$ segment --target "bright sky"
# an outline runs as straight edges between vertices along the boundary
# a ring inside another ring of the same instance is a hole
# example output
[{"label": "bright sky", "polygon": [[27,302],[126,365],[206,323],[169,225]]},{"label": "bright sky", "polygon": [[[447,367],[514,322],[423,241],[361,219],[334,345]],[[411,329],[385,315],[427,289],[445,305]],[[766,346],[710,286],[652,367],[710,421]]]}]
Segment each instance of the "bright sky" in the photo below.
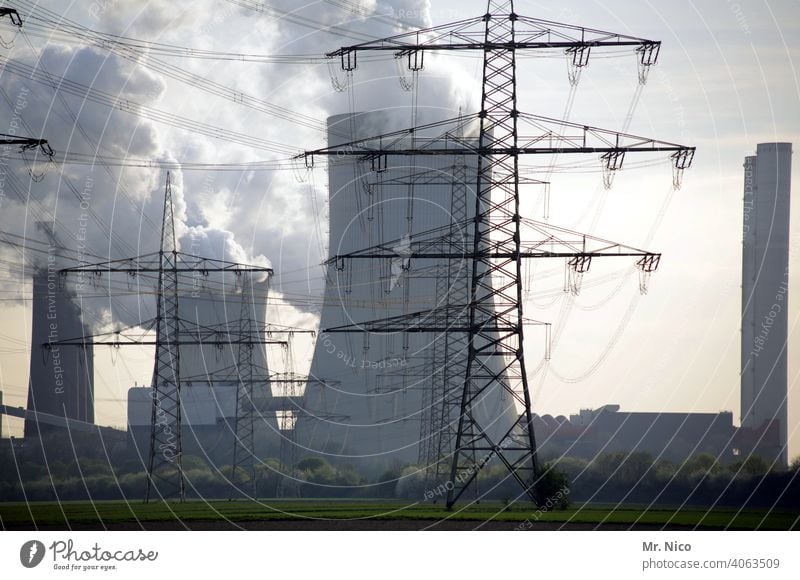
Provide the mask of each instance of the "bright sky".
[{"label": "bright sky", "polygon": [[[603,189],[597,159],[559,158],[552,176],[549,222],[664,254],[647,296],[638,296],[638,281],[625,260],[596,265],[586,277],[581,295],[574,299],[562,293],[562,263],[535,263],[525,315],[555,323],[552,361],[533,376],[535,411],[557,415],[616,402],[625,410],[701,411],[740,410],[738,394],[743,160],[762,141],[800,142],[800,87],[795,66],[800,56],[800,9],[796,1],[651,2],[563,0],[557,3],[515,2],[520,14],[662,40],[659,62],[632,110],[638,75],[632,53],[613,59],[593,56],[572,96],[564,57],[519,59],[520,110],[697,146],[697,156],[679,191],[673,191],[668,163],[638,169],[631,157],[609,192]],[[49,72],[181,118],[160,123],[155,115],[136,116],[109,108],[3,70],[0,82],[13,105],[24,87],[27,105],[21,115],[34,133],[41,131],[58,151],[88,152],[99,142],[101,155],[232,163],[281,158],[323,145],[325,116],[350,111],[396,106],[410,116],[411,94],[401,91],[393,62],[367,63],[358,68],[353,93],[333,91],[325,64],[219,61],[155,55],[137,65],[102,48],[87,48],[84,30],[52,25],[60,13],[85,28],[173,45],[242,54],[317,54],[357,41],[342,34],[389,35],[389,17],[360,21],[355,4],[414,23],[427,15],[435,25],[480,14],[486,9],[483,1],[388,2],[314,1],[289,17],[253,12],[250,1],[85,2],[68,5],[54,0],[40,3],[53,13],[34,12],[12,47],[0,55],[31,66],[38,55]],[[325,236],[325,172],[315,169],[313,179],[300,184],[292,171],[236,172],[174,171],[185,244],[190,238],[215,255],[269,260],[277,270],[276,286],[295,307],[271,303],[271,317],[285,323],[312,325],[322,278],[319,267]],[[115,257],[153,250],[164,173],[151,168],[94,169],[92,253]],[[32,183],[23,164],[11,161],[18,189],[3,191],[0,220],[1,231],[43,240],[32,223],[54,215],[64,226],[61,237],[73,241],[78,212],[68,181],[82,191],[88,172],[84,166],[51,167],[41,183]],[[29,287],[22,286],[17,266],[0,271],[4,285],[0,307],[0,385],[7,404],[24,405],[29,337]],[[480,59],[443,56],[427,59],[419,90],[419,111],[436,119],[475,109],[480,93]],[[133,382],[148,383],[152,369],[145,350],[112,362],[109,353],[96,352],[97,422],[122,426],[125,421],[124,395]],[[800,274],[796,267],[790,278],[789,400],[790,458],[800,453]],[[93,311],[95,321],[130,317],[142,304],[134,298],[122,308],[99,300]],[[800,263],[800,202],[793,203],[790,264]],[[34,263],[29,251],[3,248],[0,265]],[[542,197],[530,190],[522,207],[528,217],[542,219]],[[215,138],[220,128],[260,139],[236,143]],[[529,359],[539,360],[542,347],[534,328],[528,336]],[[218,85],[179,81],[181,71],[202,76]],[[185,119],[203,122],[213,129],[186,131]],[[0,37],[8,42],[15,32],[3,22]],[[338,26],[330,35],[318,32],[320,22]],[[34,2],[8,2],[25,14]],[[279,12],[297,8],[295,3],[277,2]],[[311,352],[299,345],[298,361],[306,361]],[[13,108],[0,100],[3,115],[13,116]],[[799,192],[797,169],[792,188]]]}]

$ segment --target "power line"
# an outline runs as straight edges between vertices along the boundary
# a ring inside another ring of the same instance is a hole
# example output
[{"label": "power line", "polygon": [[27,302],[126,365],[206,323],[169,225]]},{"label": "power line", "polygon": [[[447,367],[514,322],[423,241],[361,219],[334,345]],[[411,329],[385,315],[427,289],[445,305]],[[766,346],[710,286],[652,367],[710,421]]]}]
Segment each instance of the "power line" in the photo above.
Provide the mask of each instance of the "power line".
[{"label": "power line", "polygon": [[[528,220],[525,224],[544,236],[544,241],[522,242],[519,158],[534,154],[600,153],[605,183],[622,167],[626,152],[669,151],[677,187],[683,170],[691,165],[695,148],[520,112],[517,101],[517,54],[533,48],[565,51],[570,62],[570,80],[577,82],[581,68],[587,66],[590,53],[606,46],[635,48],[640,62],[639,80],[642,84],[659,54],[660,42],[523,16],[514,11],[513,1],[488,1],[487,15],[345,47],[329,53],[351,77],[361,53],[384,52],[407,59],[410,71],[422,67],[424,52],[470,50],[480,51],[484,58],[481,108],[479,113],[360,139],[303,154],[305,161],[321,154],[370,162],[373,172],[381,173],[389,167],[389,158],[466,154],[477,159],[476,201],[470,229],[459,238],[437,229],[332,257],[329,264],[339,272],[352,272],[354,260],[402,261],[404,271],[420,260],[468,259],[470,287],[467,302],[330,328],[322,332],[368,334],[403,332],[467,333],[467,361],[460,389],[455,395],[460,401],[454,445],[441,454],[451,465],[446,507],[451,510],[490,459],[497,458],[531,501],[540,503],[546,500],[539,492],[540,470],[533,427],[532,403],[523,349],[523,258],[565,258],[569,288],[576,293],[594,258],[625,255],[638,257],[637,266],[647,276],[658,267],[660,255]],[[478,410],[486,397],[497,392],[509,396],[517,409],[516,420],[497,437],[495,420],[483,418]],[[480,123],[478,140],[459,137],[458,130],[466,120]]]}]

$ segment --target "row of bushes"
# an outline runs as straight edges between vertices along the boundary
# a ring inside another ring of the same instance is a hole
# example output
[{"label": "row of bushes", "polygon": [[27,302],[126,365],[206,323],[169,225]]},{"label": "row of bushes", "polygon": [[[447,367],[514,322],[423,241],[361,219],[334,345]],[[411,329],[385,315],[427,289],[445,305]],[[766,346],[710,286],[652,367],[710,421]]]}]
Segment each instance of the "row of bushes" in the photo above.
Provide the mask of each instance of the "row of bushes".
[{"label": "row of bushes", "polygon": [[[755,456],[723,467],[712,455],[698,455],[680,464],[654,460],[648,453],[604,453],[589,461],[570,457],[558,458],[547,464],[539,488],[542,501],[558,497],[562,508],[568,496],[572,501],[613,502],[749,506],[800,509],[800,461],[796,460],[789,470],[771,471],[767,463]],[[442,501],[452,484],[446,481],[431,481],[420,467],[411,465],[388,470],[378,477],[368,477],[346,464],[333,464],[320,457],[304,458],[290,468],[282,467],[276,458],[267,458],[255,468],[255,480],[243,469],[233,474],[230,466],[211,466],[199,457],[188,455],[183,459],[189,497],[228,498],[234,485],[247,494],[255,493],[260,497],[289,496],[327,498],[400,498],[418,501]],[[146,482],[141,459],[122,454],[115,457],[112,466],[106,457],[98,455],[83,458],[78,462],[53,461],[46,464],[32,459],[3,453],[0,457],[0,500],[60,500],[141,498]],[[480,473],[476,483],[480,495],[487,498],[511,500],[519,496],[519,487],[501,464],[488,464]]]},{"label": "row of bushes", "polygon": [[788,470],[772,470],[770,465],[760,457],[752,456],[723,466],[712,455],[700,454],[678,464],[663,460],[655,461],[648,453],[603,453],[591,461],[573,458],[560,458],[555,465],[570,481],[572,499],[576,501],[642,503],[716,505],[786,509],[795,510],[800,509],[800,461],[795,460]]}]

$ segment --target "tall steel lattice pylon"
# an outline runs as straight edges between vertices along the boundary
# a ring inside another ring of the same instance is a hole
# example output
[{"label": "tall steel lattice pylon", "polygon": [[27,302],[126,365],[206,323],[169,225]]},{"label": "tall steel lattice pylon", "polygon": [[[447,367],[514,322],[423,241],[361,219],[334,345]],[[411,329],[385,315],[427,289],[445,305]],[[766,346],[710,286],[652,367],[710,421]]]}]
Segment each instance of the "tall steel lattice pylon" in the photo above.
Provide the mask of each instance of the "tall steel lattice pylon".
[{"label": "tall steel lattice pylon", "polygon": [[[408,261],[467,259],[470,283],[466,304],[452,304],[389,318],[328,329],[323,332],[431,332],[464,333],[468,353],[458,393],[458,423],[452,447],[446,507],[450,509],[476,479],[481,469],[491,460],[498,459],[532,502],[544,502],[537,490],[539,471],[530,392],[524,357],[523,326],[531,322],[523,317],[522,259],[535,258],[564,258],[575,272],[586,273],[593,258],[627,256],[638,257],[637,268],[648,274],[656,269],[661,255],[526,219],[520,215],[520,155],[598,153],[606,178],[621,168],[626,152],[670,152],[677,187],[684,169],[690,167],[696,148],[521,112],[517,103],[517,51],[558,49],[567,53],[571,81],[588,62],[592,49],[631,47],[636,53],[640,84],[646,80],[648,69],[656,62],[661,45],[658,41],[516,15],[512,1],[489,1],[486,15],[342,48],[327,55],[338,59],[348,75],[356,68],[359,51],[385,51],[407,59],[410,70],[420,69],[425,51],[479,50],[483,53],[482,94],[480,112],[303,153],[309,167],[316,155],[372,159],[374,166],[387,167],[388,156],[454,155],[453,143],[467,155],[478,156],[474,212],[468,224],[471,234],[467,240],[456,240],[435,230],[414,235],[402,257]],[[483,397],[496,390],[509,396],[516,409],[516,421],[500,432],[476,411]],[[399,258],[395,241],[333,257],[328,262],[342,268],[355,259],[390,260]],[[469,121],[479,124],[478,140],[453,138],[453,127]],[[531,242],[522,242],[522,223],[543,237]]]},{"label": "tall steel lattice pylon", "polygon": [[[426,487],[430,488],[440,483],[450,472],[446,459],[452,456],[453,444],[457,434],[457,419],[461,401],[460,395],[466,373],[468,346],[468,335],[464,333],[445,333],[433,343],[430,374],[431,388],[423,391],[423,416],[421,422],[419,464],[426,467]],[[451,170],[450,239],[471,240],[471,233],[468,229],[468,197],[467,166],[465,156],[456,149]],[[440,266],[436,281],[436,295],[444,307],[455,307],[469,303],[469,278],[464,275],[470,264],[462,257],[449,259]],[[463,140],[463,122],[456,127],[456,137]]]},{"label": "tall steel lattice pylon", "polygon": [[299,481],[294,471],[297,457],[296,428],[301,416],[296,406],[291,403],[298,400],[298,387],[302,384],[307,384],[307,376],[305,381],[294,373],[294,364],[291,344],[289,344],[286,353],[286,370],[284,376],[276,381],[282,403],[279,415],[278,425],[280,438],[279,457],[279,471],[282,476],[279,480],[276,492],[276,497],[300,497]]},{"label": "tall steel lattice pylon", "polygon": [[183,500],[185,496],[185,483],[182,467],[180,379],[179,318],[179,305],[178,252],[175,232],[174,209],[170,176],[168,172],[166,182],[159,259],[157,300],[155,362],[152,383],[153,401],[151,421],[151,431],[145,501],[149,501],[155,485],[161,498],[176,496]]},{"label": "tall steel lattice pylon", "polygon": [[[523,352],[523,325],[519,193],[516,70],[516,51],[512,48],[486,49],[484,54],[482,92],[480,115],[479,147],[508,148],[505,154],[478,157],[473,251],[478,254],[489,240],[512,253],[511,257],[499,260],[480,257],[472,261],[471,285],[469,299],[469,327],[475,329],[469,335],[466,372],[450,477],[453,484],[448,490],[447,505],[451,506],[475,478],[481,466],[476,463],[476,454],[496,453],[522,487],[529,491],[536,502],[533,485],[538,471],[530,396]],[[495,443],[479,420],[473,408],[487,390],[497,384],[523,400],[523,411],[504,437]],[[513,2],[489,3],[489,15],[506,12],[506,18],[486,18],[485,46],[513,46],[515,39],[515,22]],[[508,315],[514,323],[514,331],[497,333],[491,329]],[[478,310],[486,316],[486,323],[478,325]],[[503,361],[499,369],[490,362],[498,357]],[[519,450],[516,459],[509,454]],[[505,281],[494,284],[493,279]]]},{"label": "tall steel lattice pylon", "polygon": [[[180,356],[181,347],[239,347],[252,350],[254,344],[286,343],[265,339],[261,330],[251,325],[245,329],[234,329],[225,324],[203,326],[179,316],[180,275],[205,276],[211,273],[220,274],[231,273],[240,277],[255,273],[268,276],[273,273],[272,268],[242,264],[184,253],[178,250],[176,235],[173,197],[170,174],[167,172],[162,220],[162,229],[159,251],[134,257],[111,260],[62,269],[58,272],[64,276],[71,274],[100,276],[106,274],[126,274],[130,277],[157,275],[156,317],[124,329],[88,336],[70,338],[50,343],[47,347],[62,346],[108,345],[114,347],[151,345],[156,348],[152,385],[153,398],[145,493],[145,502],[155,499],[185,499],[186,488],[182,462],[181,428],[182,424]],[[141,329],[156,332],[154,341],[142,335]],[[125,331],[136,331],[136,336],[128,336]]]},{"label": "tall steel lattice pylon", "polygon": [[[237,481],[239,472],[243,471],[249,476],[252,487],[252,497],[256,497],[256,484],[254,438],[255,409],[254,400],[253,344],[247,343],[238,344],[237,355],[237,389],[232,469],[231,474],[231,494],[229,499],[233,498],[234,492],[240,489]],[[249,335],[253,333],[252,313],[253,291],[250,276],[244,273],[240,277],[241,281],[240,332],[244,335]]]}]

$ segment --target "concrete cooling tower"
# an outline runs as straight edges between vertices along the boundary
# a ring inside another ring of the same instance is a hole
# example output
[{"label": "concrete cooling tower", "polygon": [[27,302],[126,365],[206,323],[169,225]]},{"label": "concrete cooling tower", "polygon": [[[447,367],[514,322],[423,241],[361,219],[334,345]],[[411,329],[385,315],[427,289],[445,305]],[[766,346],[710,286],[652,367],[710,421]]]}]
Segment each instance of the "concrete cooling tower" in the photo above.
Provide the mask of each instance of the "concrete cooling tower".
[{"label": "concrete cooling tower", "polygon": [[[223,330],[230,328],[234,331],[238,330],[241,313],[241,294],[237,292],[213,293],[208,290],[197,290],[189,296],[182,296],[179,301],[180,317],[186,322],[188,334],[198,329],[214,327]],[[238,350],[237,345],[227,345],[221,348],[217,346],[198,346],[190,345],[181,347],[181,375],[183,384],[190,386],[203,383],[236,384],[238,375],[236,365]],[[255,326],[265,328],[266,309],[263,302],[266,289],[254,284],[257,304],[251,308],[250,316]],[[253,354],[254,373],[265,373],[267,368],[267,362],[265,345],[254,345]],[[266,388],[266,384],[260,383],[260,389]]]},{"label": "concrete cooling tower", "polygon": [[[469,219],[475,211],[476,156],[460,154],[464,140],[477,139],[464,134],[461,145],[443,137],[435,146],[454,149],[454,155],[414,156],[390,155],[379,161],[379,169],[353,156],[329,156],[329,258],[383,244],[400,258],[351,259],[329,264],[320,326],[322,330],[356,324],[356,333],[322,333],[318,339],[305,392],[305,409],[319,417],[301,421],[297,428],[298,456],[320,455],[329,460],[347,462],[363,473],[375,475],[390,467],[417,463],[420,452],[420,422],[429,410],[437,362],[432,353],[445,342],[445,333],[358,333],[358,323],[423,311],[446,305],[449,289],[456,285],[466,288],[472,263],[464,259],[453,280],[451,259],[403,259],[402,255],[425,231],[441,235],[453,230],[454,173],[461,176],[462,211]],[[337,115],[328,119],[328,146],[334,146],[386,132],[389,118],[384,112]],[[513,403],[496,389],[489,390],[475,410],[498,433],[505,432],[517,417]],[[448,239],[462,238],[472,232],[458,223],[457,232]],[[456,364],[454,358],[443,364]],[[449,420],[457,421],[457,412]]]},{"label": "concrete cooling tower", "polygon": [[[31,347],[29,385],[27,406],[29,410],[90,423],[94,422],[93,375],[93,350],[90,343],[83,347],[54,345],[46,350],[41,345],[67,339],[71,339],[90,334],[90,328],[83,323],[79,306],[73,301],[74,296],[65,285],[58,273],[57,257],[51,254],[48,258],[48,265],[34,273],[33,281]],[[35,437],[58,428],[30,418],[25,420],[24,437]]]}]

